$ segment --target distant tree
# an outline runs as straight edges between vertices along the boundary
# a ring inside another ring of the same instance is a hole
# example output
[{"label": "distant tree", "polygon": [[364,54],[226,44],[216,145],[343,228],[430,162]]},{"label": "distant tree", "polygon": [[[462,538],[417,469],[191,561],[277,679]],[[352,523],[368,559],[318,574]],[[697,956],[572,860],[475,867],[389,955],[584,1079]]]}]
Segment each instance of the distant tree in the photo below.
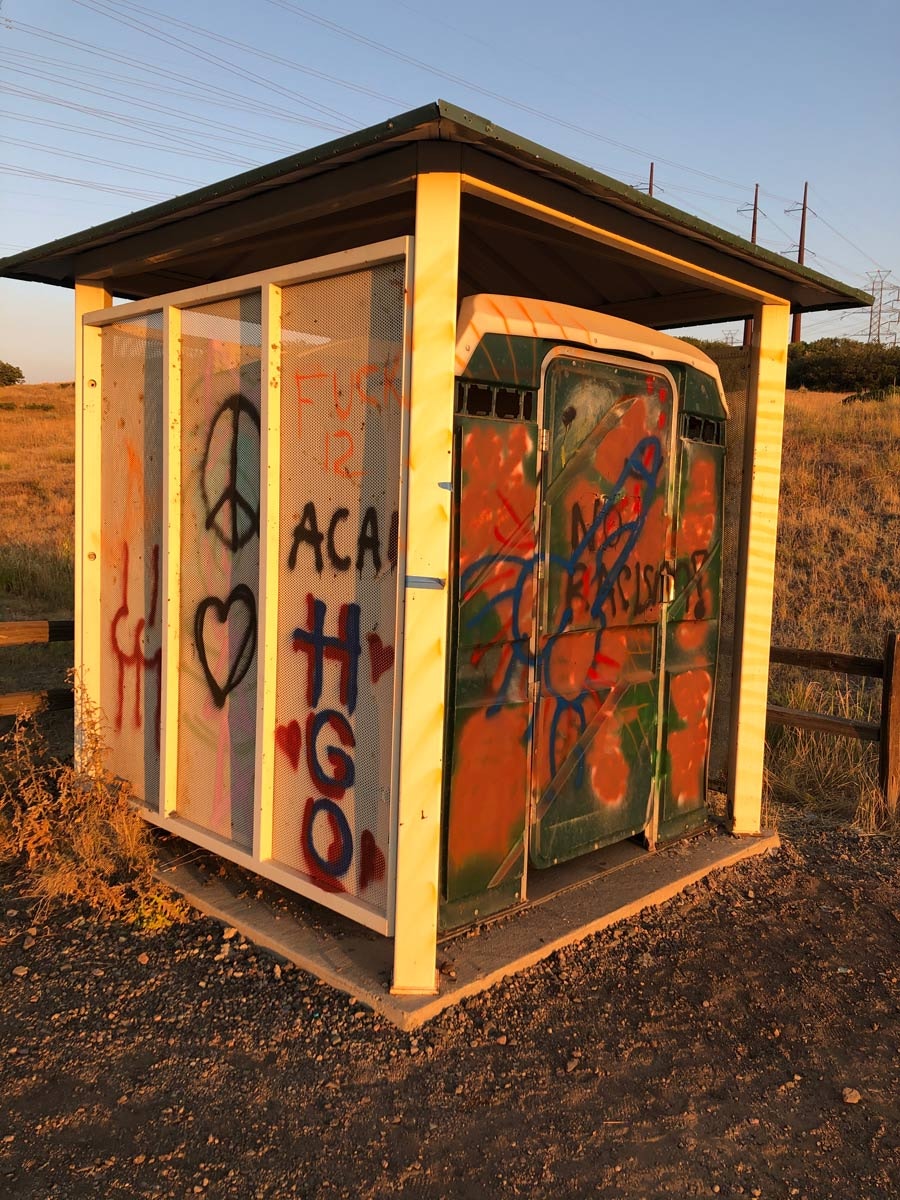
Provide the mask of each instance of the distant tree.
[{"label": "distant tree", "polygon": [[[900,384],[900,347],[869,343],[843,338],[824,338],[811,342],[802,342],[789,347],[787,369],[787,387],[792,389],[803,388],[814,391],[855,393],[872,389],[888,388]],[[688,338],[686,340],[699,347],[718,364],[725,392],[737,389],[746,384],[749,355],[744,348],[717,341]]]},{"label": "distant tree", "polygon": [[5,386],[12,385],[24,382],[24,376],[20,368],[4,361],[0,361],[0,386]]},{"label": "distant tree", "polygon": [[900,381],[900,347],[860,342],[852,339],[826,338],[814,342],[792,345],[789,351],[787,373],[787,386],[791,388],[805,387],[810,390],[851,392],[888,387]]}]

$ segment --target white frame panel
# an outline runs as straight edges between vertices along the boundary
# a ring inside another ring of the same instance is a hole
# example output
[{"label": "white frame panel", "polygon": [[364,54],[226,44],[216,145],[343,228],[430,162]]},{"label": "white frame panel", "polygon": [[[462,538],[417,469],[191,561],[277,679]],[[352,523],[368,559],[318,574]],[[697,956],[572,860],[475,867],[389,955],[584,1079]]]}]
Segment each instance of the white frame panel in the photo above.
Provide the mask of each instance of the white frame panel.
[{"label": "white frame panel", "polygon": [[[159,811],[139,806],[146,820],[380,933],[393,934],[396,894],[403,651],[405,620],[406,539],[412,315],[413,237],[399,237],[375,244],[143,300],[80,312],[99,300],[111,305],[110,293],[90,284],[77,285],[76,338],[79,355],[77,386],[82,400],[76,424],[77,449],[76,594],[78,601],[76,661],[88,695],[96,702],[100,640],[100,472],[85,469],[99,458],[101,423],[100,332],[102,327],[156,312],[163,312],[163,498],[166,516],[163,528],[163,621]],[[281,351],[281,295],[284,287],[375,266],[403,258],[405,274],[401,441],[398,503],[401,537],[398,545],[394,685],[394,721],[391,748],[391,799],[386,911],[376,910],[357,898],[323,891],[304,876],[271,859],[279,567]],[[256,736],[253,849],[251,853],[177,815],[180,570],[181,528],[181,310],[194,306],[258,291],[262,298],[260,543]]]}]

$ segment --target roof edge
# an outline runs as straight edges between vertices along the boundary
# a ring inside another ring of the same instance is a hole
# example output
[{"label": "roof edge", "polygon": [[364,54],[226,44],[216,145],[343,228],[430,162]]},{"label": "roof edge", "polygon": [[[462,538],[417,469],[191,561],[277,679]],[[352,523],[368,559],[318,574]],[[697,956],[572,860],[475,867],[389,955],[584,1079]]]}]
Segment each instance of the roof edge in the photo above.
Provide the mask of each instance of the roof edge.
[{"label": "roof edge", "polygon": [[153,223],[184,215],[191,208],[217,200],[227,203],[229,195],[242,189],[260,187],[289,173],[319,164],[323,165],[351,151],[379,144],[411,132],[431,122],[440,122],[444,115],[441,100],[405,112],[380,123],[246,171],[117,218],[26,250],[0,260],[0,277],[20,263],[24,265],[38,258],[56,257],[84,245],[85,241],[101,239],[110,235],[135,233],[143,223]]}]

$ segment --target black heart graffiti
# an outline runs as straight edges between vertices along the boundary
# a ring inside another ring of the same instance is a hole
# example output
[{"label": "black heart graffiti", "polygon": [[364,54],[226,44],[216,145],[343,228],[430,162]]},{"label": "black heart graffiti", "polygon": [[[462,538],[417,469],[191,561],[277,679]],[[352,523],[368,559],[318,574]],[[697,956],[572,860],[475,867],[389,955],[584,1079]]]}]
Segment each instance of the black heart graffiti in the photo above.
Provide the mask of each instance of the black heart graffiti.
[{"label": "black heart graffiti", "polygon": [[[217,707],[223,708],[227,697],[245,677],[254,658],[257,638],[257,619],[255,598],[250,588],[245,584],[238,584],[224,601],[215,596],[210,596],[201,601],[195,613],[194,636],[200,663],[213,699]],[[229,669],[224,683],[219,682],[210,668],[205,641],[205,626],[207,614],[212,611],[221,626],[232,625],[235,606],[239,614],[243,612],[245,624],[237,643],[237,652],[229,657]]]}]

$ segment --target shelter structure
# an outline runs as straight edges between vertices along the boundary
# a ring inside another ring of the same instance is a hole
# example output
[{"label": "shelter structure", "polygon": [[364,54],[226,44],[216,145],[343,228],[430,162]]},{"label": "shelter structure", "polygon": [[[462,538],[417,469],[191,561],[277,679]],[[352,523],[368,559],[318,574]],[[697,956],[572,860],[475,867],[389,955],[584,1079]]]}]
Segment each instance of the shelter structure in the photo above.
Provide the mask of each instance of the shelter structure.
[{"label": "shelter structure", "polygon": [[[76,666],[107,723],[112,767],[132,782],[148,819],[393,939],[393,992],[434,993],[437,933],[527,900],[527,871],[639,833],[650,846],[703,824],[708,765],[725,786],[732,833],[759,834],[787,342],[791,313],[863,306],[870,298],[440,101],[358,133],[0,262],[0,275],[75,288],[77,364]],[[661,329],[752,318],[749,374],[725,401],[714,364]]]}]

